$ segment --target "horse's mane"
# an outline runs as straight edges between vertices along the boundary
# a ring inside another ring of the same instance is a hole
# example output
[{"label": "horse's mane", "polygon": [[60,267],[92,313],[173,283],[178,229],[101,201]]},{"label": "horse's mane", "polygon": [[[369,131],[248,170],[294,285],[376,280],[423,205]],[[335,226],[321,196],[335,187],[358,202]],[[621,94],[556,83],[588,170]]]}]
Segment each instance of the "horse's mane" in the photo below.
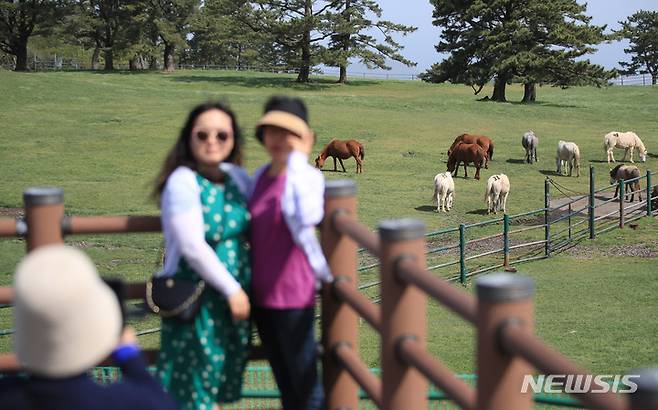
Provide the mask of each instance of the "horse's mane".
[{"label": "horse's mane", "polygon": [[646,148],[642,141],[636,133],[635,135],[635,140],[637,148],[639,149],[641,153],[644,153],[646,150]]},{"label": "horse's mane", "polygon": [[610,177],[613,178],[615,177],[620,167],[621,167],[625,164],[619,164],[614,167],[614,168],[610,170]]}]

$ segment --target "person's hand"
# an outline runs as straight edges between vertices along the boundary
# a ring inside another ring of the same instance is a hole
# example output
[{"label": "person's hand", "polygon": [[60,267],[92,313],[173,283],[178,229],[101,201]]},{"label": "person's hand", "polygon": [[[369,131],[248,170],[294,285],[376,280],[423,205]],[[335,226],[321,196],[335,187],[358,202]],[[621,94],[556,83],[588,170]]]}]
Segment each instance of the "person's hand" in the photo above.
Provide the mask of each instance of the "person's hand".
[{"label": "person's hand", "polygon": [[249,300],[244,290],[240,289],[229,297],[228,300],[229,307],[231,311],[232,317],[234,321],[245,320],[249,317],[250,311],[250,305]]},{"label": "person's hand", "polygon": [[124,345],[138,345],[138,340],[135,331],[132,327],[128,326],[126,326],[123,330],[118,343],[119,346]]},{"label": "person's hand", "polygon": [[294,150],[298,151],[307,155],[310,155],[314,141],[314,137],[312,133],[306,134],[308,135],[298,136],[291,133],[288,137],[288,143],[290,147]]}]

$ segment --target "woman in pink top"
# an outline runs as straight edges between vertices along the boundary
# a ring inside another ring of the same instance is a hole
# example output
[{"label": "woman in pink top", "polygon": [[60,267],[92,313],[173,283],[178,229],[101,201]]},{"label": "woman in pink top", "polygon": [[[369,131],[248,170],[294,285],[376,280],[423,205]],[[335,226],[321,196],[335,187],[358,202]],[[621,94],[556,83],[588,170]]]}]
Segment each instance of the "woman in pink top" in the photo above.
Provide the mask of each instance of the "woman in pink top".
[{"label": "woman in pink top", "polygon": [[285,97],[272,97],[265,106],[265,114],[258,123],[256,135],[271,157],[271,162],[256,172],[253,191],[248,204],[251,216],[252,276],[252,293],[253,317],[256,323],[282,397],[283,408],[287,410],[320,409],[324,407],[324,396],[317,372],[316,344],[314,334],[314,306],[317,279],[331,281],[331,275],[312,228],[323,218],[323,202],[324,180],[320,172],[308,164],[308,154],[314,141],[314,136],[307,123],[307,109],[300,99]]}]

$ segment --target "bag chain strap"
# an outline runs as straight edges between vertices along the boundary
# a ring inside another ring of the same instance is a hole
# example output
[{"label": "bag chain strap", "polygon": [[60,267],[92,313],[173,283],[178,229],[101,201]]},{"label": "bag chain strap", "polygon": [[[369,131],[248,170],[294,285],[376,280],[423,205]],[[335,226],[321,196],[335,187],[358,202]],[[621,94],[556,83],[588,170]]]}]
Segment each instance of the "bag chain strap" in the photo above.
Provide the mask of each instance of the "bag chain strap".
[{"label": "bag chain strap", "polygon": [[205,288],[205,281],[201,280],[198,282],[194,293],[187,298],[181,305],[169,311],[163,310],[154,303],[152,295],[153,287],[152,278],[146,284],[146,301],[149,307],[154,313],[158,314],[162,317],[171,317],[176,316],[183,312],[191,306],[201,295]]}]

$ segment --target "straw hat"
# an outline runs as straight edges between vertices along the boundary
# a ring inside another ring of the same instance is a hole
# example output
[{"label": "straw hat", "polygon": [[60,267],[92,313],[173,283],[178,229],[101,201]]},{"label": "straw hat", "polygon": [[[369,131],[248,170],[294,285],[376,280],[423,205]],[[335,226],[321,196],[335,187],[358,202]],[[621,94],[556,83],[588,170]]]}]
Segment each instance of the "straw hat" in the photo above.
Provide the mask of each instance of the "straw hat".
[{"label": "straw hat", "polygon": [[118,343],[121,327],[121,320],[119,302],[113,292],[100,278],[91,260],[82,251],[61,245],[43,246],[29,254],[18,265],[14,278],[14,328],[14,349],[21,364],[28,372],[42,376],[58,378],[73,376],[84,372],[106,358]]},{"label": "straw hat", "polygon": [[264,126],[274,126],[285,129],[301,137],[313,134],[307,122],[307,110],[305,105],[301,99],[284,96],[274,96],[269,99],[265,107],[265,112],[262,118],[257,122],[256,129],[256,135],[262,144]]}]

